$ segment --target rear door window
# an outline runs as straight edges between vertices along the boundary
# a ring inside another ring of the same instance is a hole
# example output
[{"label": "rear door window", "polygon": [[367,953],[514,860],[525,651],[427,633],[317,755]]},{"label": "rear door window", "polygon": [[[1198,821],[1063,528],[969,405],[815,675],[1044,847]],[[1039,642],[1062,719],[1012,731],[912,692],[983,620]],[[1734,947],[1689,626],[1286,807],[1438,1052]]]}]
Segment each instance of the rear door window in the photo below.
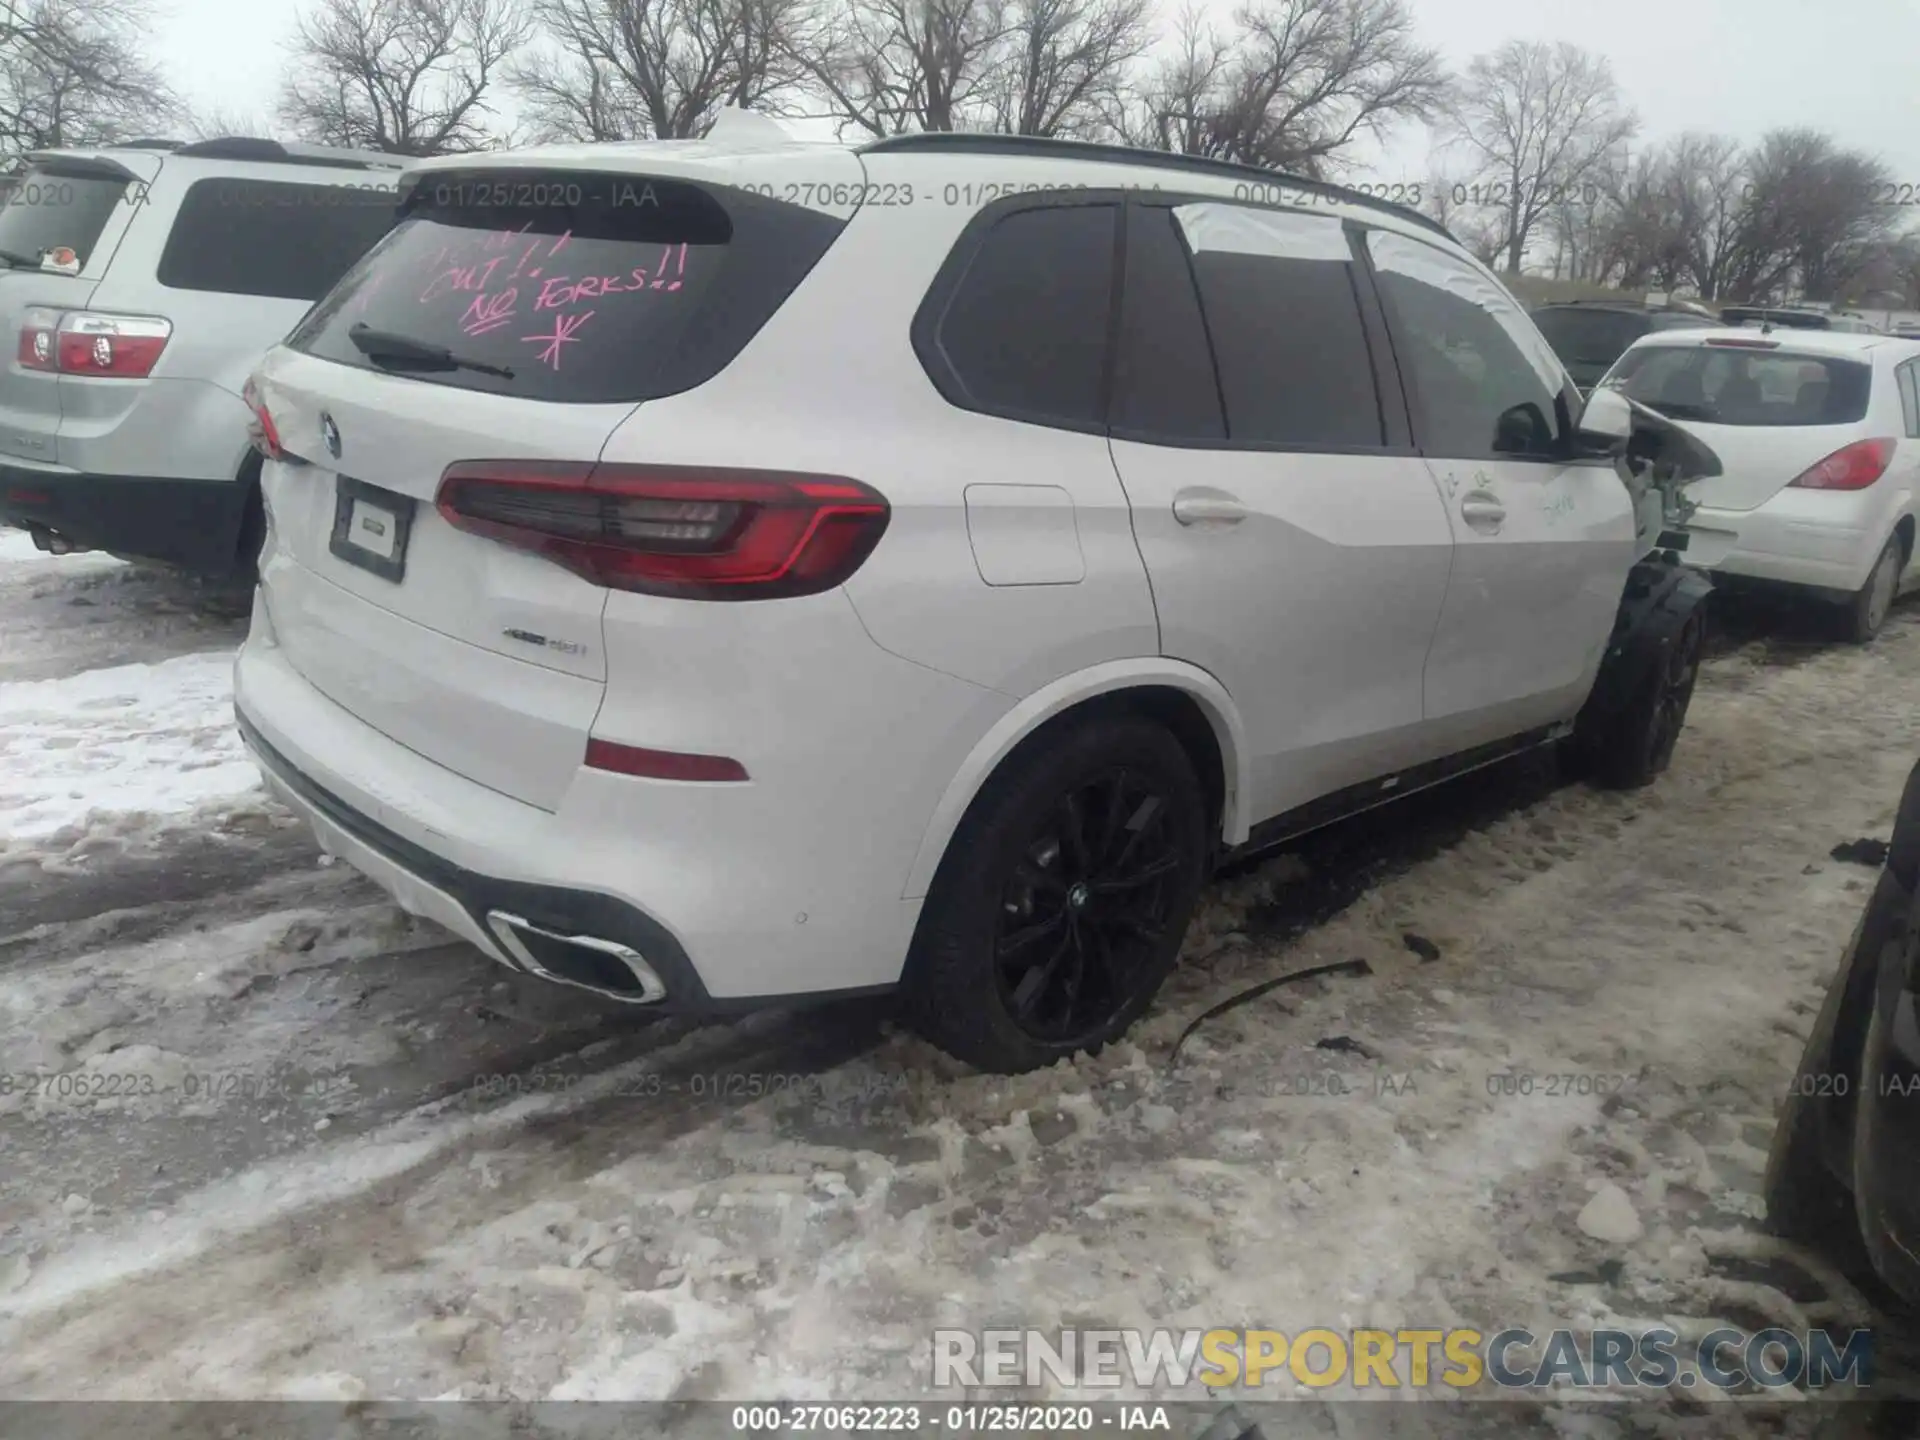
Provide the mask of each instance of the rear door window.
[{"label": "rear door window", "polygon": [[932,329],[921,326],[929,372],[948,399],[964,408],[1040,424],[1081,429],[1102,428],[1105,423],[1105,383],[1119,207],[1113,203],[1018,209],[992,222],[966,259],[964,271],[949,290],[938,282],[931,297]]},{"label": "rear door window", "polygon": [[1674,419],[1741,427],[1801,427],[1846,425],[1866,417],[1873,373],[1868,364],[1832,357],[1732,346],[1662,345],[1631,351],[1623,357],[1612,378],[1628,397]]},{"label": "rear door window", "polygon": [[766,323],[842,231],[845,222],[820,212],[735,189],[719,195],[694,184],[598,172],[552,173],[515,172],[509,185],[496,176],[439,173],[421,182],[392,231],[335,286],[288,338],[292,348],[338,363],[405,374],[423,381],[531,399],[588,404],[635,402],[690,390],[718,373]]},{"label": "rear door window", "polygon": [[1385,442],[1383,416],[1353,274],[1353,253],[1343,225],[1335,218],[1225,204],[1205,203],[1179,206],[1173,213],[1189,251],[1224,402],[1227,437],[1235,443],[1338,452],[1382,447]]},{"label": "rear door window", "polygon": [[1916,368],[1916,362],[1908,362],[1897,368],[1896,372],[1902,409],[1905,434],[1909,437],[1920,437],[1920,372]]},{"label": "rear door window", "polygon": [[156,272],[159,282],[169,288],[306,301],[317,301],[392,226],[397,196],[391,180],[361,183],[308,184],[210,177],[191,184],[176,214]]},{"label": "rear door window", "polygon": [[83,270],[130,182],[124,178],[75,170],[64,174],[58,166],[29,168],[0,199],[0,251],[13,265],[37,266],[44,251],[64,247],[73,250]]}]

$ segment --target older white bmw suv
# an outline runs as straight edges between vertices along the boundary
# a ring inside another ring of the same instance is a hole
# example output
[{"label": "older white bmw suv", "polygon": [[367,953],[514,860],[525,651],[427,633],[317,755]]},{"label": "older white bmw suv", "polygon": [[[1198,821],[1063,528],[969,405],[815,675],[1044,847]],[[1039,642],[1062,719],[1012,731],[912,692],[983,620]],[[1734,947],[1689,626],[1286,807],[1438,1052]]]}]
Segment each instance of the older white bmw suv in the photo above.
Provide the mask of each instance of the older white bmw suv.
[{"label": "older white bmw suv", "polygon": [[1341,189],[1177,156],[1024,139],[932,134],[850,148],[794,142],[766,122],[733,115],[705,141],[553,148],[425,162],[402,177],[401,222],[261,365],[251,385],[268,521],[250,637],[237,662],[238,721],[269,782],[334,852],[498,962],[641,1008],[700,1012],[892,989],[934,1041],[981,1067],[1016,1071],[1111,1041],[1150,1005],[1213,864],[1527,748],[1565,740],[1608,782],[1643,784],[1667,763],[1693,687],[1706,585],[1662,547],[1710,453],[1616,393],[1585,407],[1540,335],[1496,279],[1428,219]]}]

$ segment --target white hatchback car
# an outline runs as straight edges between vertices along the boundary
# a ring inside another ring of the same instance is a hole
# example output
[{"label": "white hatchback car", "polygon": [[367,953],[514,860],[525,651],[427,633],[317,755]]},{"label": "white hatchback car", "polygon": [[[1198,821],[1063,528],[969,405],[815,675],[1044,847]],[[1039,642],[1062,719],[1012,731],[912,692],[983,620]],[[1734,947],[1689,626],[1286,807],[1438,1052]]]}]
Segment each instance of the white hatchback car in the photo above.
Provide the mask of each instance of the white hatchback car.
[{"label": "white hatchback car", "polygon": [[1720,457],[1725,473],[1690,487],[1687,559],[1724,577],[1792,585],[1839,604],[1848,635],[1863,643],[1880,631],[1893,600],[1916,576],[1915,513],[1920,474],[1920,339],[1808,329],[1675,331],[1647,337],[1627,350],[1601,382],[1685,425]]},{"label": "white hatchback car", "polygon": [[1019,1070],[1102,1044],[1127,1029],[1168,974],[1212,863],[1534,746],[1568,739],[1607,781],[1642,784],[1667,764],[1694,682],[1706,581],[1655,548],[1685,476],[1713,461],[1673,426],[1608,394],[1587,409],[1520,306],[1433,221],[1338,188],[1167,155],[992,136],[906,136],[856,148],[802,144],[738,116],[701,142],[588,145],[425,162],[402,178],[402,220],[260,367],[251,385],[269,523],[251,632],[235,671],[239,725],[269,781],[333,851],[500,962],[637,1006],[698,1012],[898,988],[927,1035],[978,1066]]}]

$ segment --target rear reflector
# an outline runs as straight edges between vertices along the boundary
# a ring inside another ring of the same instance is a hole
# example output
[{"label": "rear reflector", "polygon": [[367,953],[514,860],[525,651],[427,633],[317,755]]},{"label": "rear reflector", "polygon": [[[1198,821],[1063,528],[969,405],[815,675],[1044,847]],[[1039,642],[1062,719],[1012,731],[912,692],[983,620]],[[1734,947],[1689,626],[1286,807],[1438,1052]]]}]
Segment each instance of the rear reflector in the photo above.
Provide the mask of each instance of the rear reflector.
[{"label": "rear reflector", "polygon": [[679,781],[706,782],[741,782],[749,778],[743,766],[732,758],[637,748],[589,738],[584,764],[589,768],[640,777]]},{"label": "rear reflector", "polygon": [[1876,482],[1889,466],[1897,448],[1896,440],[1889,438],[1874,438],[1853,443],[1824,458],[1790,482],[1790,488],[1849,491],[1867,488]]},{"label": "rear reflector", "polygon": [[483,461],[455,463],[443,474],[436,507],[451,525],[545,557],[606,588],[678,598],[717,600],[773,599],[820,593],[845,582],[869,556],[887,526],[891,510],[883,497],[859,481],[832,476],[751,470],[639,465]]}]

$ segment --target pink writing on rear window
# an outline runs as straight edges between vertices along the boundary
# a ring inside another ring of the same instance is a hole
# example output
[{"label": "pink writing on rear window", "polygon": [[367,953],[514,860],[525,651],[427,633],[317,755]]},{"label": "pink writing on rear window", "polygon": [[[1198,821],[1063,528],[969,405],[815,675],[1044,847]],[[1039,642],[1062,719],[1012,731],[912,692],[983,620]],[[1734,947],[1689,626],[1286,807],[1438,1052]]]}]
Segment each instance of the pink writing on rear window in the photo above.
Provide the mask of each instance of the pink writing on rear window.
[{"label": "pink writing on rear window", "polygon": [[522,343],[537,343],[543,346],[537,358],[557,371],[560,367],[560,353],[565,344],[575,342],[578,338],[577,332],[593,317],[593,310],[582,313],[555,316],[553,332],[522,336]]},{"label": "pink writing on rear window", "polygon": [[470,336],[478,336],[506,326],[513,318],[518,291],[515,287],[494,294],[478,296],[468,306],[461,320],[461,329]]},{"label": "pink writing on rear window", "polygon": [[496,256],[482,265],[456,265],[448,267],[436,274],[419,296],[419,303],[426,304],[446,294],[454,292],[482,293],[488,290],[495,272],[505,257]]}]

